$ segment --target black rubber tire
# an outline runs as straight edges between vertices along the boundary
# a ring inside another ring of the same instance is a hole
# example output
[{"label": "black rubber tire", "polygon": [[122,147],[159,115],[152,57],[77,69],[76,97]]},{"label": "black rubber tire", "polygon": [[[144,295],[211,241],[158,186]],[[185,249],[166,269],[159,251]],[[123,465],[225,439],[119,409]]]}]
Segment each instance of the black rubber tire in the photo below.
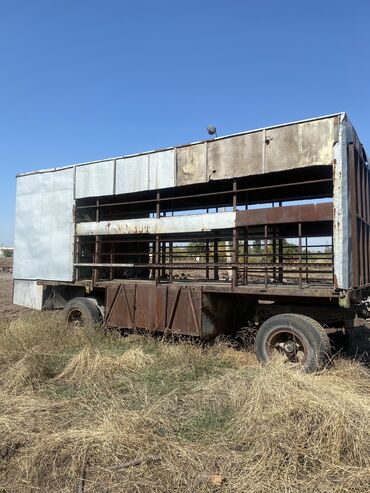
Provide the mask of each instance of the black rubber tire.
[{"label": "black rubber tire", "polygon": [[[69,301],[66,305],[63,310],[63,317],[68,326],[76,328],[76,327],[80,327],[99,324],[102,322],[101,315],[99,309],[95,300],[88,298],[80,297],[76,297]],[[73,321],[74,316],[77,322],[78,316],[80,319],[79,323],[75,323]]]},{"label": "black rubber tire", "polygon": [[263,363],[270,361],[269,346],[269,340],[273,334],[279,331],[279,329],[289,328],[289,332],[302,341],[305,346],[305,360],[302,366],[303,370],[310,373],[319,370],[325,363],[330,355],[331,350],[329,337],[323,328],[320,323],[309,317],[297,314],[281,314],[272,317],[265,321],[260,327],[257,332],[255,343],[256,352],[258,360]]}]

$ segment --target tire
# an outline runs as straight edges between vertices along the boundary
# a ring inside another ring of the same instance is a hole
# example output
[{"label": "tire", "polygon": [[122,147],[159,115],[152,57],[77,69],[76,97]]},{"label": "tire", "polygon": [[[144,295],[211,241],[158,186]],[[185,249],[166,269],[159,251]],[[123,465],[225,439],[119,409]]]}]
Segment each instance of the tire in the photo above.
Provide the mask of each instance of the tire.
[{"label": "tire", "polygon": [[94,299],[81,297],[76,297],[69,301],[66,305],[63,310],[63,316],[64,320],[68,326],[72,328],[76,328],[99,324],[102,322],[101,315],[97,303]]},{"label": "tire", "polygon": [[317,321],[306,316],[295,314],[282,314],[271,317],[262,324],[257,333],[255,344],[257,357],[260,362],[264,363],[270,361],[277,352],[282,354],[285,360],[295,366],[301,366],[303,370],[310,373],[319,370],[325,363],[330,354],[331,350],[329,338],[322,326]]}]

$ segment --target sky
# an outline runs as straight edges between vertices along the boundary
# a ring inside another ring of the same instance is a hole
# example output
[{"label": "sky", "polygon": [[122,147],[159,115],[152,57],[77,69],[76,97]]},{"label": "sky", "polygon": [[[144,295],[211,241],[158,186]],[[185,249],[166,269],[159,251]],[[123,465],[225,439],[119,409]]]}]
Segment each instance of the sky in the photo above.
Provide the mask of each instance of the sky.
[{"label": "sky", "polygon": [[207,138],[206,128],[209,123],[216,125],[219,136],[236,132],[343,111],[347,112],[369,154],[370,146],[370,0],[315,0],[303,1],[279,0],[214,0],[210,1],[144,0],[0,0],[0,244],[13,245],[15,200],[15,177],[17,173],[117,156],[190,142]]}]

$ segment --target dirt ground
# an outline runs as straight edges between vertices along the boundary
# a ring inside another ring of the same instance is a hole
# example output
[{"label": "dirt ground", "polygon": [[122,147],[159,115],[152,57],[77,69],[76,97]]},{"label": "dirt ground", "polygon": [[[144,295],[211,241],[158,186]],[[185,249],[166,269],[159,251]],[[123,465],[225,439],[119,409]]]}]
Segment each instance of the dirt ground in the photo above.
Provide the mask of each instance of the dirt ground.
[{"label": "dirt ground", "polygon": [[12,278],[12,274],[7,272],[0,272],[0,320],[7,320],[13,318],[19,314],[19,313],[27,311],[27,308],[15,305],[12,302],[12,289],[13,283]]}]

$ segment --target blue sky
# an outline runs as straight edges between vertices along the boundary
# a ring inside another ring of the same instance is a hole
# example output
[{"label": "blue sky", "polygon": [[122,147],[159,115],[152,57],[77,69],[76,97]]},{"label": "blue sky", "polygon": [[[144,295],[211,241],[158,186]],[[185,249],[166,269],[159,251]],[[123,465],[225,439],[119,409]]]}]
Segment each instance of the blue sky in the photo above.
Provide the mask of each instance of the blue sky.
[{"label": "blue sky", "polygon": [[15,200],[15,173],[98,159],[184,143],[206,138],[205,127],[211,122],[217,126],[219,135],[342,111],[348,112],[365,147],[370,151],[370,2],[366,0],[257,1],[245,0],[180,1],[118,0],[2,0],[0,4],[0,244],[12,244]]}]

